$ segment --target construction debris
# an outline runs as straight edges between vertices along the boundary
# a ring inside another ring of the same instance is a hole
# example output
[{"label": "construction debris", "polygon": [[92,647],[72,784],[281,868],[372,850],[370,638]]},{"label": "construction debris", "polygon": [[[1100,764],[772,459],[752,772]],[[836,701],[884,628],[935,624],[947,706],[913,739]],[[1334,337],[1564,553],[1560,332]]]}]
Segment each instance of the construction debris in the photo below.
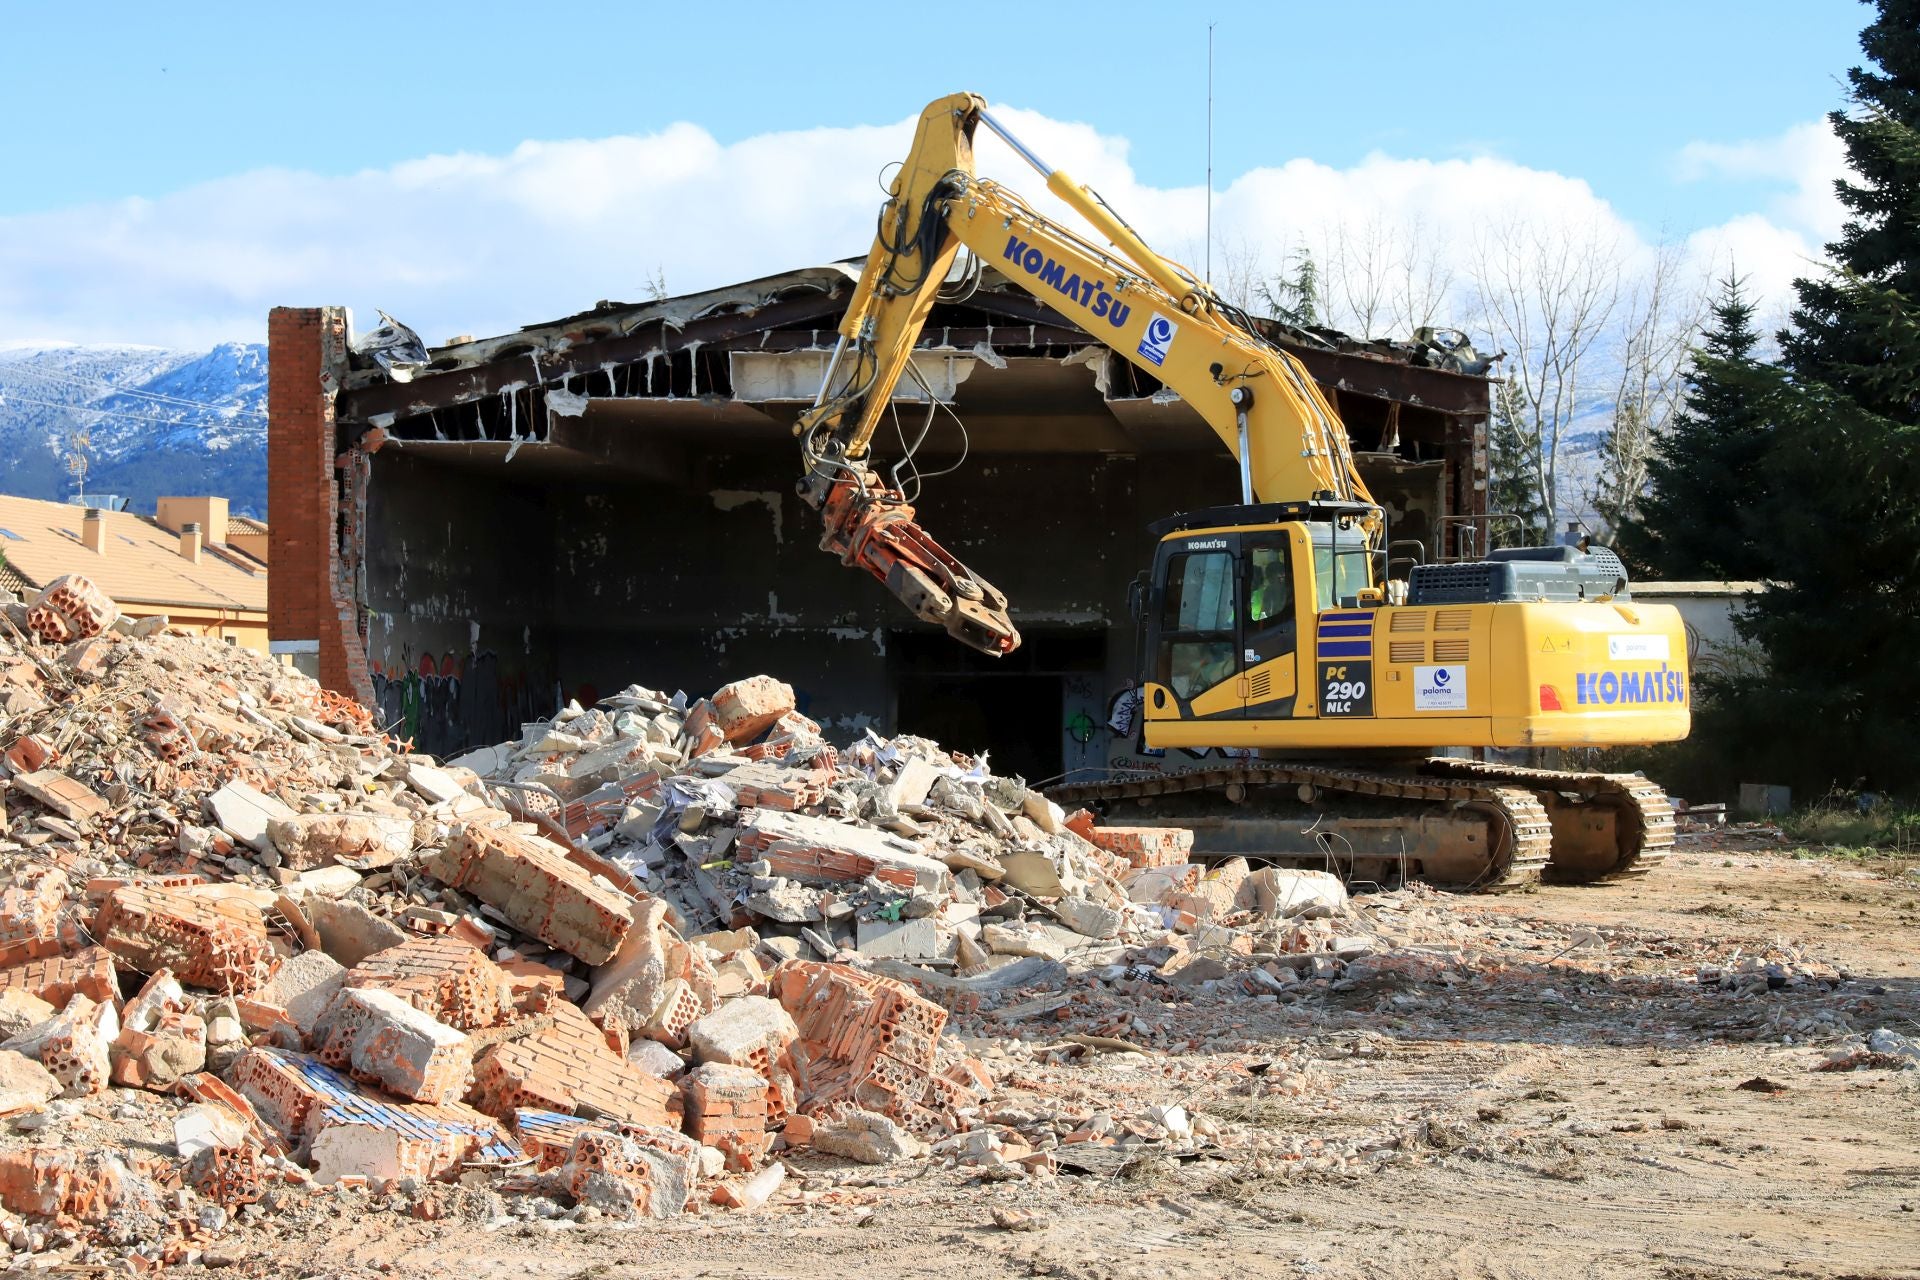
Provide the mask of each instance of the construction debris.
[{"label": "construction debris", "polygon": [[[1239,1138],[1170,1100],[1032,1105],[1033,1081],[1072,1062],[1145,1060],[1180,1043],[1162,1007],[1287,1003],[1306,990],[1448,988],[1473,968],[1435,891],[1414,885],[1356,906],[1328,874],[1191,861],[1192,834],[1176,827],[1103,826],[964,756],[911,736],[831,746],[780,681],[754,676],[700,699],[635,687],[445,764],[407,753],[358,708],[264,657],[149,627],[135,635],[84,580],[68,580],[49,618],[13,604],[0,624],[0,800],[0,1117],[0,1206],[65,1235],[72,1257],[144,1268],[203,1257],[232,1217],[288,1212],[313,1194],[367,1191],[428,1218],[475,1194],[491,1218],[654,1218],[802,1203],[823,1170],[932,1160],[994,1180],[1114,1173],[1147,1150],[1178,1159]],[[1832,967],[1783,949],[1704,961],[1689,981],[1728,1000],[1838,980]],[[1910,1061],[1911,1044],[1882,1031],[1834,1056],[1832,1069]],[[105,1147],[63,1148],[59,1128],[96,1115],[105,1124],[150,1124]],[[1262,1088],[1307,1096],[1321,1087],[1309,1069],[1274,1068]],[[1548,938],[1548,964],[1588,940]],[[83,673],[69,646],[91,627]]]}]

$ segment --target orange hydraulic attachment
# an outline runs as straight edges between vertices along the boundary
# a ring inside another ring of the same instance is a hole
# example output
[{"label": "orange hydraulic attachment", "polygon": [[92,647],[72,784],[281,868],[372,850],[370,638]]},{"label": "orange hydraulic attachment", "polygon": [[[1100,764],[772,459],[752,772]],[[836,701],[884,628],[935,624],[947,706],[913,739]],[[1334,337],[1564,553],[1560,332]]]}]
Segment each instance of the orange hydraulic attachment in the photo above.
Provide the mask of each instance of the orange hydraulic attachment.
[{"label": "orange hydraulic attachment", "polygon": [[870,468],[856,462],[839,464],[830,477],[816,473],[801,485],[802,496],[822,512],[825,526],[820,547],[837,555],[843,564],[863,568],[882,583],[921,619],[939,626],[961,642],[989,655],[1003,656],[1018,646],[1020,637],[1008,614],[1006,597],[944,549],[915,522],[915,509],[898,490],[885,486]]}]

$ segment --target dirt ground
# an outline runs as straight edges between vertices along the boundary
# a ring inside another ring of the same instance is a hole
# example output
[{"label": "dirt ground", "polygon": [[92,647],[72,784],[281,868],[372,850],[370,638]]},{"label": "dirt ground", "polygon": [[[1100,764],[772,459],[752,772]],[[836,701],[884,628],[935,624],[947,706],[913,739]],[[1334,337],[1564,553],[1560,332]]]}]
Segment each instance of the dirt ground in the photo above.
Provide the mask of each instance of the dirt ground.
[{"label": "dirt ground", "polygon": [[[1457,917],[1457,946],[1433,948],[1429,964],[1255,998],[1240,991],[1124,993],[1081,975],[1063,988],[1080,999],[1037,1025],[959,1015],[954,1030],[999,1045],[1004,1109],[1035,1111],[1171,1102],[1218,1122],[1220,1143],[1177,1160],[1146,1146],[1101,1170],[997,1181],[941,1159],[875,1169],[803,1155],[776,1200],[753,1213],[704,1213],[637,1227],[525,1220],[417,1221],[342,1195],[326,1211],[241,1225],[211,1257],[221,1273],[497,1277],[831,1277],[835,1280],[1042,1275],[1104,1280],[1175,1276],[1454,1277],[1920,1277],[1920,1070],[1815,1070],[1847,1035],[1882,1027],[1920,1036],[1920,871],[1692,844],[1641,882],[1490,898],[1428,896],[1423,903]],[[1698,978],[1698,967],[1770,951],[1791,982],[1730,990]],[[1090,1054],[1057,1039],[1073,1030],[1112,1035],[1135,1015],[1149,1053]],[[1028,1231],[996,1226],[994,1209],[1031,1211]]]}]

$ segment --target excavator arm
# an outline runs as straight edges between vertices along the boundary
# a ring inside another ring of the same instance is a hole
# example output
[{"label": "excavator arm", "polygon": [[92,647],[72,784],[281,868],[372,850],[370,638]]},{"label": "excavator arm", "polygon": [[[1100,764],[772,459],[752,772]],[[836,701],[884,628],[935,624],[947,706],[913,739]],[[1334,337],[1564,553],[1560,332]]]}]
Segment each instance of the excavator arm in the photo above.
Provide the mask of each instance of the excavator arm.
[{"label": "excavator arm", "polygon": [[[904,495],[882,481],[869,463],[869,445],[901,377],[913,375],[911,356],[961,245],[1188,401],[1241,464],[1242,501],[1335,503],[1375,532],[1378,516],[1355,468],[1344,427],[1305,369],[1195,275],[1158,255],[1089,188],[1043,162],[996,121],[978,96],[956,95],[931,104],[920,119],[912,149],[897,174],[816,402],[795,425],[808,467],[799,493],[825,517],[822,546],[878,578],[919,616],[981,651],[1004,655],[1019,644],[1004,597],[921,530]],[[1039,215],[1011,190],[974,175],[973,136],[984,123],[1046,177],[1047,188],[1100,233],[1106,249]]]}]

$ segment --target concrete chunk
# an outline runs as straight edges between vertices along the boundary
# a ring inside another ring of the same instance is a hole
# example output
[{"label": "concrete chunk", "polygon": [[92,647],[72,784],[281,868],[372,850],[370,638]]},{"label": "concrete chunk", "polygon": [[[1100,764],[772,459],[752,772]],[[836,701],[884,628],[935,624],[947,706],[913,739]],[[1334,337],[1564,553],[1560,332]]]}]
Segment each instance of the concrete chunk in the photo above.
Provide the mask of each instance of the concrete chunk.
[{"label": "concrete chunk", "polygon": [[283,1009],[305,1037],[311,1038],[328,1006],[345,982],[346,968],[325,951],[306,951],[285,961],[259,997],[265,1002]]},{"label": "concrete chunk", "polygon": [[691,1024],[686,1033],[698,1063],[718,1062],[741,1066],[753,1066],[756,1054],[783,1051],[799,1034],[792,1017],[778,1001],[764,997],[744,996],[728,1002]]},{"label": "concrete chunk", "polygon": [[286,820],[296,817],[295,811],[281,801],[239,781],[229,783],[206,797],[205,808],[214,822],[236,840],[262,854],[274,849],[268,825],[275,820]]},{"label": "concrete chunk", "polygon": [[883,920],[860,920],[857,925],[857,948],[863,955],[911,960],[931,958],[939,953],[939,934],[931,917],[894,922]]},{"label": "concrete chunk", "polygon": [[365,907],[348,900],[309,894],[302,899],[302,906],[319,936],[325,952],[341,965],[350,967],[374,953],[405,942],[410,936],[396,924],[375,915]]},{"label": "concrete chunk", "polygon": [[12,1050],[0,1050],[0,1116],[45,1105],[61,1092],[62,1085],[43,1065],[22,1053]]}]

